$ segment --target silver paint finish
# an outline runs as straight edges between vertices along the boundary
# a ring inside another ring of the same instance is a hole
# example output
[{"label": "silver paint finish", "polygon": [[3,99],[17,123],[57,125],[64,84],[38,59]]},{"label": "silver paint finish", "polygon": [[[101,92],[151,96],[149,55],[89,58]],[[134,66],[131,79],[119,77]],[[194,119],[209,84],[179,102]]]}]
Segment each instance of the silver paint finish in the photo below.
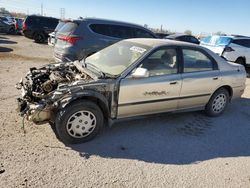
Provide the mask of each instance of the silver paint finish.
[{"label": "silver paint finish", "polygon": [[153,100],[166,99],[170,99],[174,97],[178,97],[180,95],[181,83],[181,77],[178,73],[173,75],[158,76],[145,78],[140,79],[126,78],[121,81],[120,88],[118,106],[118,118],[123,117],[127,117],[140,115],[160,112],[177,109],[177,100],[173,100],[141,104],[136,104],[128,105],[132,103],[148,102]]},{"label": "silver paint finish", "polygon": [[[245,88],[246,72],[243,66],[228,62],[223,59],[209,50],[200,46],[188,43],[176,41],[153,39],[129,39],[129,41],[151,46],[153,50],[158,47],[169,47],[173,46],[178,47],[190,47],[200,49],[207,52],[218,64],[218,70],[198,72],[151,77],[135,80],[128,77],[121,80],[118,104],[118,113],[117,118],[129,117],[133,116],[151,114],[162,112],[190,109],[197,107],[204,108],[215,91],[221,87],[226,86],[232,88],[232,99],[240,97],[243,93]],[[174,82],[177,81],[177,85],[171,85],[170,83]],[[165,99],[171,99],[169,100],[163,100]],[[154,101],[159,100],[161,101]]]}]

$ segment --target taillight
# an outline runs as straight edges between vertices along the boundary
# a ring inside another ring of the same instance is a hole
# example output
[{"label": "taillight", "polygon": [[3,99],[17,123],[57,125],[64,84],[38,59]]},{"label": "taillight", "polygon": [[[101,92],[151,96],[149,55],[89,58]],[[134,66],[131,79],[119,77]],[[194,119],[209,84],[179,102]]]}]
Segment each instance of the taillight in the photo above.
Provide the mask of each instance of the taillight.
[{"label": "taillight", "polygon": [[68,42],[72,44],[75,44],[77,41],[81,39],[81,37],[73,36],[59,36],[58,39]]},{"label": "taillight", "polygon": [[28,28],[25,22],[23,22],[23,30],[27,30]]},{"label": "taillight", "polygon": [[225,46],[224,52],[229,52],[236,51],[234,49],[228,46],[226,48]]}]

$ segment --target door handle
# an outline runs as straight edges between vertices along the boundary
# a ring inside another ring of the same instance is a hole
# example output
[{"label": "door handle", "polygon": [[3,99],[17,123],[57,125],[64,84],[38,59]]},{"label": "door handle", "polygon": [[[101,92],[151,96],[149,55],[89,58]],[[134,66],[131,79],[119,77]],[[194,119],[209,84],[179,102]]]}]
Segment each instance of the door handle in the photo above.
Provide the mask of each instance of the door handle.
[{"label": "door handle", "polygon": [[218,80],[218,77],[214,77],[213,80]]},{"label": "door handle", "polygon": [[174,85],[178,83],[177,81],[172,81],[174,82],[170,82],[170,85]]}]

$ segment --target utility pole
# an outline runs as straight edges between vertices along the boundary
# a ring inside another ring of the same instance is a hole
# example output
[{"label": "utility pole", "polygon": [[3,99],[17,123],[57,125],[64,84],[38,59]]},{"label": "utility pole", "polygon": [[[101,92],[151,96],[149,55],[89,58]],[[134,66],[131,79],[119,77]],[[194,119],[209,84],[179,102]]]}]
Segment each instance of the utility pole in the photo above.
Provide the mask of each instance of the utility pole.
[{"label": "utility pole", "polygon": [[60,17],[61,19],[65,19],[65,8],[60,8]]},{"label": "utility pole", "polygon": [[41,16],[43,16],[43,3],[41,3]]}]

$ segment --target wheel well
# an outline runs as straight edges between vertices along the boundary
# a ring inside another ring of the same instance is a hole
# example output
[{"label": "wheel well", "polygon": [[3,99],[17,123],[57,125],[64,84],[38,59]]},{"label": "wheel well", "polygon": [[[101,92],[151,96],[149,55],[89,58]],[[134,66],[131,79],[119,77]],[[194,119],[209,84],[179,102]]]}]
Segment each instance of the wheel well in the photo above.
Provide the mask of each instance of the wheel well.
[{"label": "wheel well", "polygon": [[223,88],[227,90],[229,94],[230,100],[232,98],[233,94],[233,90],[230,86],[226,85],[222,86],[215,91],[215,92],[220,89]]},{"label": "wheel well", "polygon": [[242,57],[238,57],[235,62],[236,62],[241,59],[242,60],[244,61],[244,66],[246,63],[246,58],[241,56]]}]

